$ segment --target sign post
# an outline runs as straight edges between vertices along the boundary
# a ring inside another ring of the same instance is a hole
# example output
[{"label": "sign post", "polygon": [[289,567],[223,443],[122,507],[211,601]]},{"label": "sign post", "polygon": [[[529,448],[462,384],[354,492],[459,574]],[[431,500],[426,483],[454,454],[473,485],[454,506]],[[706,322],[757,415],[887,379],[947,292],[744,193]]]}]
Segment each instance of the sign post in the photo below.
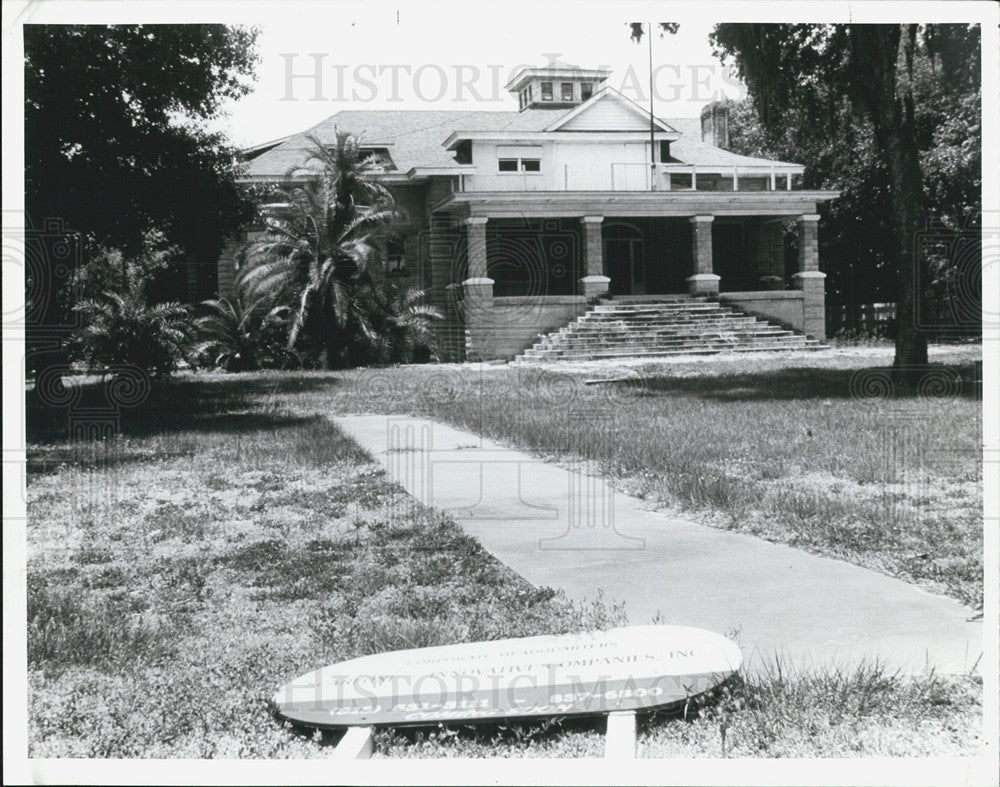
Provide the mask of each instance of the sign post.
[{"label": "sign post", "polygon": [[605,742],[605,759],[635,759],[637,753],[636,717],[634,712],[620,712],[613,712],[608,715]]}]

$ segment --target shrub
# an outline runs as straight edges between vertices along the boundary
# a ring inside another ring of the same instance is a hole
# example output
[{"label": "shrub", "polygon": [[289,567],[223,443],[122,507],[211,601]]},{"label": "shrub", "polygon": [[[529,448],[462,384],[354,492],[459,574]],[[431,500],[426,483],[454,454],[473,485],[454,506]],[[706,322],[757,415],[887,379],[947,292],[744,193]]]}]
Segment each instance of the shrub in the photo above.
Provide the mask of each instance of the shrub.
[{"label": "shrub", "polygon": [[204,301],[201,305],[205,311],[194,323],[199,341],[192,354],[202,364],[233,372],[257,370],[263,368],[288,368],[299,364],[296,354],[283,346],[288,310],[286,306],[278,306],[268,309],[262,297],[248,303],[241,296],[232,300],[224,299]]},{"label": "shrub", "polygon": [[147,291],[156,272],[163,269],[174,250],[163,247],[159,236],[147,236],[144,251],[129,260],[118,250],[102,249],[73,276],[77,294],[82,298],[70,308],[79,314],[82,326],[71,335],[67,343],[70,357],[101,369],[130,365],[159,376],[169,375],[187,356],[192,332],[187,309],[178,302],[150,304]]},{"label": "shrub", "polygon": [[179,303],[167,303],[149,306],[138,288],[131,286],[122,294],[108,290],[101,299],[82,302],[73,308],[81,315],[83,326],[74,333],[71,339],[71,356],[94,367],[105,369],[126,366],[137,367],[156,376],[167,376],[186,358],[190,333],[187,309]]}]

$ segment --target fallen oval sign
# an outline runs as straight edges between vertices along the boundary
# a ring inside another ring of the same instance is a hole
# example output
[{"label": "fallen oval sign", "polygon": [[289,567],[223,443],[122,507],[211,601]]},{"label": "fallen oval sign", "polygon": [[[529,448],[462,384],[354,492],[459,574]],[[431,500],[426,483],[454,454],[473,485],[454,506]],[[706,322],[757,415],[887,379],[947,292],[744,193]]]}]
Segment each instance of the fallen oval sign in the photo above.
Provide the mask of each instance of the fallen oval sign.
[{"label": "fallen oval sign", "polygon": [[742,656],[736,644],[718,634],[695,628],[659,625],[644,625],[575,635],[541,636],[396,651],[353,659],[310,672],[283,686],[274,697],[280,714],[293,722],[318,727],[430,724],[440,722],[466,722],[515,717],[608,713],[671,706],[710,689],[738,670]]}]

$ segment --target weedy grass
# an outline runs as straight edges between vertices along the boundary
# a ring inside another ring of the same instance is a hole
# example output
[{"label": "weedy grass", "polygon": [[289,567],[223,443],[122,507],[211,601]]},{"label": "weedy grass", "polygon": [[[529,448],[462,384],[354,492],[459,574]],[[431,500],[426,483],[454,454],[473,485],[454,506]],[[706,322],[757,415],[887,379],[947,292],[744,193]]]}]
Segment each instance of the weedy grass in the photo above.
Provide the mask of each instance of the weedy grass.
[{"label": "weedy grass", "polygon": [[546,458],[569,463],[585,462],[626,491],[649,500],[659,508],[698,517],[704,522],[832,556],[887,573],[978,607],[983,596],[981,427],[982,403],[978,384],[980,349],[976,344],[934,347],[924,379],[908,386],[888,379],[885,369],[893,363],[891,347],[866,348],[784,357],[735,357],[701,361],[634,364],[622,367],[603,364],[532,367],[415,366],[308,375],[295,379],[264,375],[233,384],[254,388],[270,385],[267,397],[299,412],[424,414]]},{"label": "weedy grass", "polygon": [[[982,744],[982,680],[977,676],[898,675],[873,662],[852,669],[793,667],[778,661],[752,673],[736,675],[715,689],[676,708],[637,715],[638,756],[644,758],[810,757],[881,757],[966,756],[978,753]],[[603,757],[605,719],[586,715],[532,721],[515,720],[501,724],[388,729],[376,733],[376,756],[398,758],[456,757]]]},{"label": "weedy grass", "polygon": [[639,746],[645,757],[923,757],[931,748],[942,756],[960,756],[975,753],[982,744],[982,682],[979,676],[900,675],[873,661],[848,669],[785,664],[779,659],[750,673],[742,673],[680,710],[680,724],[677,715],[649,714],[639,725]]},{"label": "weedy grass", "polygon": [[[325,757],[332,739],[295,728],[277,718],[269,700],[282,684],[308,670],[352,657],[399,648],[608,627],[625,623],[622,608],[598,598],[580,607],[549,588],[534,588],[493,558],[451,521],[414,503],[327,419],[271,415],[259,426],[250,418],[238,429],[212,430],[209,418],[196,431],[119,436],[106,465],[67,462],[29,476],[28,589],[29,748],[34,757]],[[157,446],[180,446],[184,453],[168,450],[157,456]]]},{"label": "weedy grass", "polygon": [[[611,627],[625,622],[625,610],[602,597],[576,607],[551,589],[534,588],[494,559],[451,521],[415,504],[325,417],[342,412],[421,412],[563,461],[589,461],[627,488],[716,523],[856,560],[974,601],[981,593],[978,464],[962,458],[978,447],[980,402],[962,392],[945,399],[902,394],[890,403],[919,426],[894,468],[885,469],[882,434],[893,417],[885,405],[852,400],[848,385],[859,359],[845,358],[789,370],[758,361],[639,368],[634,380],[590,387],[583,382],[595,373],[429,367],[329,373],[183,376],[121,414],[119,433],[111,439],[81,443],[69,434],[67,413],[29,396],[28,573],[29,748],[34,757],[325,757],[338,736],[300,731],[274,717],[269,697],[288,679],[334,661],[396,648]],[[981,739],[981,684],[977,677],[893,676],[875,668],[843,673],[782,666],[774,671],[742,676],[678,714],[644,717],[641,743],[646,756],[848,756],[975,753]],[[601,754],[603,722],[584,718],[377,733],[377,756],[571,756]],[[953,450],[951,462],[927,463],[927,452]],[[101,399],[99,385],[82,391],[84,404]]]},{"label": "weedy grass", "polygon": [[27,623],[28,659],[30,663],[48,668],[49,675],[56,678],[65,670],[75,666],[88,666],[110,671],[122,668],[127,662],[135,658],[151,660],[168,657],[171,649],[171,627],[143,618],[142,614],[103,598],[83,599],[80,593],[66,589],[50,589],[33,582],[28,592]]}]

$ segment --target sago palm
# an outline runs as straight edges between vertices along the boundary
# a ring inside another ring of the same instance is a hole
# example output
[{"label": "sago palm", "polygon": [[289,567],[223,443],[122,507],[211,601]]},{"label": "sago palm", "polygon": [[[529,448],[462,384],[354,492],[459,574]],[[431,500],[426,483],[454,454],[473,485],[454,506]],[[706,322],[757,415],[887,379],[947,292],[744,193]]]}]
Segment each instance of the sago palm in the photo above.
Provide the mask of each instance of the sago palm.
[{"label": "sago palm", "polygon": [[187,308],[176,302],[148,305],[142,281],[138,276],[129,279],[121,291],[107,290],[98,298],[84,300],[72,307],[80,316],[82,325],[69,339],[70,354],[94,367],[110,370],[117,366],[132,365],[159,376],[169,375],[187,355],[191,329]]},{"label": "sago palm", "polygon": [[284,350],[280,341],[279,331],[283,329],[289,307],[281,305],[268,308],[265,297],[248,303],[241,296],[234,299],[207,300],[200,305],[204,311],[194,322],[200,341],[194,348],[195,356],[206,360],[212,366],[230,371],[248,371],[271,366],[285,366],[292,358],[291,353]]},{"label": "sago palm", "polygon": [[390,193],[372,177],[380,170],[374,158],[363,155],[356,138],[338,131],[336,144],[329,149],[313,136],[309,138],[314,148],[304,165],[288,172],[292,185],[277,189],[267,222],[269,238],[250,247],[246,266],[241,272],[238,283],[246,298],[269,297],[273,303],[287,302],[293,308],[288,333],[288,349],[292,349],[304,330],[313,333],[324,345],[327,365],[340,361],[352,335],[375,338],[367,316],[356,300],[357,285],[376,249],[374,239],[398,215]]},{"label": "sago palm", "polygon": [[436,355],[436,342],[432,324],[444,318],[440,311],[426,302],[426,293],[419,289],[402,287],[393,282],[384,280],[373,280],[363,288],[361,296],[376,336],[375,351],[375,361],[382,363],[397,363],[413,361],[418,347],[425,347],[432,357]]}]

